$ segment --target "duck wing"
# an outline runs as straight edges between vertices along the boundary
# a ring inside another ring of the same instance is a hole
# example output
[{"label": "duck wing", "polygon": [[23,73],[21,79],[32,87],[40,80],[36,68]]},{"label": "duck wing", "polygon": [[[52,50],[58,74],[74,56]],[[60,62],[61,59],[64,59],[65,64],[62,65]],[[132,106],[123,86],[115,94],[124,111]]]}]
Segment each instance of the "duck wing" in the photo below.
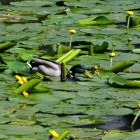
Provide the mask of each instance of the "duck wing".
[{"label": "duck wing", "polygon": [[46,59],[34,58],[33,61],[39,65],[43,65],[47,67],[49,67],[55,70],[61,69],[60,68],[60,64],[53,61],[48,60]]}]

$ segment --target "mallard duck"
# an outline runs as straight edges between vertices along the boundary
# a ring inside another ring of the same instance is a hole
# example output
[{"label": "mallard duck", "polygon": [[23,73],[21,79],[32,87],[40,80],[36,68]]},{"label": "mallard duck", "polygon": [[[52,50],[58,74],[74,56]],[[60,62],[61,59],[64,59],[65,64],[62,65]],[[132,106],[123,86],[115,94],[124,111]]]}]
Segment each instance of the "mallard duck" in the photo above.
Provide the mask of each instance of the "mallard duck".
[{"label": "mallard duck", "polygon": [[[58,63],[54,61],[43,59],[38,58],[34,58],[32,61],[28,62],[27,63],[30,68],[31,71],[36,71],[37,73],[37,71],[45,75],[52,76],[61,76],[61,65]],[[75,75],[76,73],[81,74],[83,74],[90,78],[92,78],[92,76],[91,76],[83,65],[78,64],[74,66],[69,70],[68,71],[67,73],[73,77],[75,77]]]}]

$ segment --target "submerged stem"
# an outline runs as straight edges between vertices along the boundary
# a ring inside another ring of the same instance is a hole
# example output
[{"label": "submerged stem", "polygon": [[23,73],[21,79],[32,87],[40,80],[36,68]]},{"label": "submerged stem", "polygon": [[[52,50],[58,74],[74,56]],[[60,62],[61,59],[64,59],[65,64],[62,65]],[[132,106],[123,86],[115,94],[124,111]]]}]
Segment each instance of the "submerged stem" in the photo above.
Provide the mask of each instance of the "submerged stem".
[{"label": "submerged stem", "polygon": [[70,37],[69,50],[73,49],[72,48],[72,42],[73,36],[72,33]]},{"label": "submerged stem", "polygon": [[112,67],[113,57],[110,57],[110,69]]},{"label": "submerged stem", "polygon": [[140,110],[139,110],[134,119],[132,123],[131,124],[131,125],[132,130],[137,120],[140,115]]},{"label": "submerged stem", "polygon": [[62,54],[62,45],[58,45],[60,46],[57,46],[57,55]]},{"label": "submerged stem", "polygon": [[127,20],[127,24],[126,28],[128,29],[130,24],[130,16],[128,16]]},{"label": "submerged stem", "polygon": [[69,133],[68,129],[67,131],[66,129],[65,131],[61,133],[59,137],[58,136],[57,140],[63,140]]}]

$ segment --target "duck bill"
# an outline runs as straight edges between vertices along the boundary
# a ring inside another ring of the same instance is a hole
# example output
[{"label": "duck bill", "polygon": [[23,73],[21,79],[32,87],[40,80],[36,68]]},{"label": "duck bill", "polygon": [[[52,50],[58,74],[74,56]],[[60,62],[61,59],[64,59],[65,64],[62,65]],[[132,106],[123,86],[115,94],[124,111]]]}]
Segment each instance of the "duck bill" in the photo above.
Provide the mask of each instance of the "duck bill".
[{"label": "duck bill", "polygon": [[85,69],[84,75],[90,78],[93,78],[90,73],[86,70]]}]

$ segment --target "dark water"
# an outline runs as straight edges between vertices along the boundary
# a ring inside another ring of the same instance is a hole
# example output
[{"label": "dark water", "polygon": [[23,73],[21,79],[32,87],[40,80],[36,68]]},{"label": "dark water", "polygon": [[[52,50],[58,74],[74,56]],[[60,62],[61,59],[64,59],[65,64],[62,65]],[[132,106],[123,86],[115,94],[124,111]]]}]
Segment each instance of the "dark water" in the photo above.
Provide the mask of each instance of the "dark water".
[{"label": "dark water", "polygon": [[[105,116],[108,118],[113,120],[104,124],[94,125],[95,124],[90,124],[81,126],[77,126],[77,127],[86,128],[95,128],[95,127],[99,129],[106,130],[121,130],[128,131],[132,131],[131,126],[131,124],[135,116],[133,115],[127,115],[123,116]],[[139,126],[140,122],[140,118],[138,118],[135,125],[134,126],[133,130],[135,130],[140,129],[140,124]]]}]

